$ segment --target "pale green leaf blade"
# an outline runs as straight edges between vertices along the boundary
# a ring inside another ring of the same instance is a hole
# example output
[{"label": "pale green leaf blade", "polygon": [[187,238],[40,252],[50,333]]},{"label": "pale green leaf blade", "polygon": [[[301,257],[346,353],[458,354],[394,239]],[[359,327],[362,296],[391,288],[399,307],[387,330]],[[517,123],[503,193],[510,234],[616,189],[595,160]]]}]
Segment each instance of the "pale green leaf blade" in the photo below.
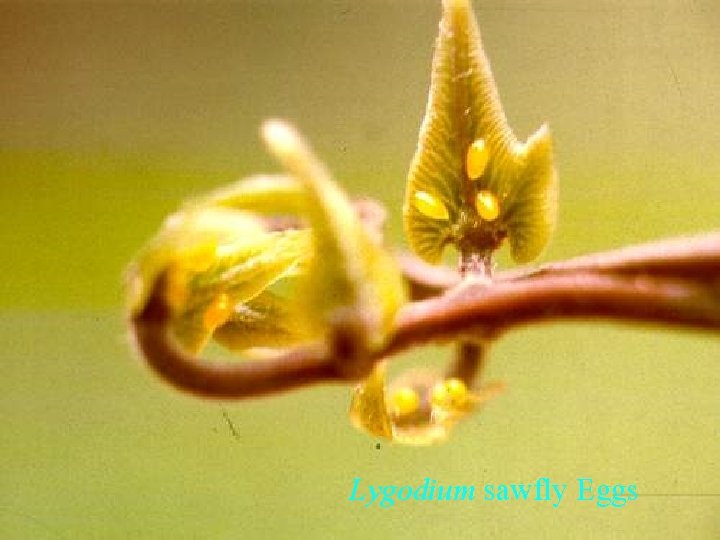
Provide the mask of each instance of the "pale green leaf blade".
[{"label": "pale green leaf blade", "polygon": [[[218,327],[246,304],[255,298],[278,280],[297,271],[297,267],[305,262],[311,248],[309,231],[305,229],[265,233],[255,238],[243,238],[215,259],[213,265],[203,272],[193,275],[187,286],[191,300],[173,320],[173,327],[180,342],[190,350],[197,351],[203,347]],[[218,299],[223,299],[224,307],[217,307]]]},{"label": "pale green leaf blade", "polygon": [[379,437],[392,440],[393,436],[392,424],[388,413],[385,394],[385,376],[386,368],[384,362],[379,362],[369,376],[355,388],[349,411],[351,422],[357,428]]},{"label": "pale green leaf blade", "polygon": [[[538,256],[549,240],[555,219],[557,187],[549,136],[543,128],[525,144],[519,142],[508,125],[487,58],[483,50],[476,19],[469,0],[443,0],[443,12],[433,58],[430,91],[417,149],[409,170],[403,211],[405,229],[411,248],[428,262],[439,262],[445,244],[454,244],[461,253],[488,253],[498,248],[505,237],[509,237],[513,258],[519,262],[526,262]],[[466,162],[470,145],[479,140],[485,145],[487,156],[478,176],[469,177]],[[487,193],[495,200],[498,211],[485,214],[478,209],[476,198]],[[424,207],[418,197],[434,199],[446,213]]]},{"label": "pale green leaf blade", "polygon": [[297,345],[303,342],[312,340],[315,336],[311,333],[304,321],[302,310],[297,304],[270,291],[266,290],[246,303],[237,305],[228,321],[216,330],[213,339],[229,349],[235,351],[243,351],[255,348],[284,348]]},{"label": "pale green leaf blade", "polygon": [[185,267],[203,270],[213,263],[217,246],[232,245],[240,235],[249,238],[255,238],[264,233],[263,223],[250,214],[220,209],[198,209],[189,211],[180,211],[167,217],[160,230],[140,251],[126,272],[129,310],[133,314],[142,310],[160,274],[168,270],[171,266],[180,263]]},{"label": "pale green leaf blade", "polygon": [[[455,67],[456,45],[449,11],[444,10],[432,63],[431,82],[426,112],[421,126],[418,145],[410,167],[406,187],[403,215],[406,234],[411,247],[419,255],[430,262],[437,262],[450,235],[451,224],[457,221],[462,203],[462,173],[463,163],[461,149],[462,118],[457,115],[459,105],[456,94],[456,73]],[[415,202],[415,195],[419,191],[435,198],[448,210],[448,219],[437,219],[422,213]]]},{"label": "pale green leaf blade", "polygon": [[542,126],[528,141],[522,164],[522,168],[515,182],[511,184],[505,197],[502,218],[508,229],[512,258],[519,263],[526,263],[535,260],[542,252],[550,241],[556,225],[558,200],[558,177],[553,163],[552,140],[547,126]]},{"label": "pale green leaf blade", "polygon": [[217,327],[230,317],[235,307],[251,300],[282,277],[298,272],[299,266],[305,264],[311,248],[310,231],[306,229],[268,232],[256,218],[249,214],[220,208],[200,207],[177,213],[167,220],[164,227],[143,251],[133,266],[131,280],[139,284],[140,296],[133,300],[136,310],[140,308],[161,273],[166,275],[165,299],[171,310],[170,325],[179,343],[188,350],[197,352],[204,346]]},{"label": "pale green leaf blade", "polygon": [[251,176],[222,187],[209,194],[190,201],[186,207],[200,207],[215,206],[258,213],[267,216],[300,216],[306,213],[307,205],[307,190],[299,181],[289,175],[271,175],[266,174]]},{"label": "pale green leaf blade", "polygon": [[348,198],[332,179],[331,175],[293,128],[279,120],[265,122],[262,132],[267,145],[288,171],[306,187],[308,195],[307,214],[313,233],[315,257],[312,259],[307,281],[308,317],[313,319],[318,328],[324,328],[338,308],[350,308],[366,322],[371,343],[378,344],[389,332],[396,311],[404,300],[404,286],[400,272],[394,261],[370,236],[363,226]]}]

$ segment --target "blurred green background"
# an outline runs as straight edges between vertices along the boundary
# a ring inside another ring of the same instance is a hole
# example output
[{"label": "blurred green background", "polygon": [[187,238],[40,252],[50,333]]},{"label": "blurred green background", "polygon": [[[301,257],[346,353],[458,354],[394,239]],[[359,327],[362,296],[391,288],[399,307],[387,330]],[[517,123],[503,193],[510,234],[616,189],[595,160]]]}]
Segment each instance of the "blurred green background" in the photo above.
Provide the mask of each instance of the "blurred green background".
[{"label": "blurred green background", "polygon": [[[125,263],[181,200],[250,173],[277,169],[257,140],[258,123],[269,115],[291,119],[303,130],[349,192],[375,195],[391,208],[389,239],[401,245],[400,208],[404,179],[424,109],[439,5],[432,1],[325,0],[218,3],[2,3],[0,9],[0,244],[5,252],[0,291],[2,437],[0,441],[0,538],[410,538],[458,536],[501,538],[719,538],[720,496],[720,478],[720,399],[718,369],[720,340],[710,335],[588,323],[545,326],[514,332],[497,345],[488,376],[508,382],[509,391],[456,431],[448,444],[426,450],[380,444],[351,428],[346,415],[350,391],[343,387],[314,388],[274,398],[240,403],[215,403],[181,395],[155,378],[130,351],[123,321],[121,275]],[[713,1],[486,0],[475,6],[510,124],[523,139],[545,120],[554,131],[561,182],[561,217],[556,237],[544,261],[661,237],[718,228],[720,201],[720,5]],[[444,484],[533,482],[543,475],[572,486],[579,475],[600,483],[637,483],[641,498],[619,510],[566,499],[557,510],[543,502],[401,503],[387,510],[348,502],[354,477],[366,484],[417,485],[429,476]],[[399,366],[442,362],[446,350],[430,348],[401,359]]]}]

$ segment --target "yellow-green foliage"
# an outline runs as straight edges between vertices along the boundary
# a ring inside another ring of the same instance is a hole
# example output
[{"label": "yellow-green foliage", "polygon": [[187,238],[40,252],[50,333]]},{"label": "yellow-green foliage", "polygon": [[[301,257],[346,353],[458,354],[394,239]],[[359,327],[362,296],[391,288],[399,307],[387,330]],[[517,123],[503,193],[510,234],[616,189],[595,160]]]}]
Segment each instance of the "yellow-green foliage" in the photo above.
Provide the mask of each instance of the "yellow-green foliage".
[{"label": "yellow-green foliage", "polygon": [[[391,330],[395,313],[404,301],[404,287],[400,273],[393,260],[364,228],[349,200],[296,132],[284,122],[270,121],[263,126],[263,135],[269,148],[289,171],[290,176],[254,176],[189,202],[166,220],[160,231],[140,253],[128,271],[130,314],[140,313],[163,275],[163,297],[171,312],[170,324],[181,346],[193,352],[201,350],[211,337],[231,349],[282,348],[308,341],[322,339],[338,310],[353,311],[364,321],[369,346],[379,346]],[[291,221],[292,227],[273,231],[273,219]]]},{"label": "yellow-green foliage", "polygon": [[385,365],[382,361],[375,368],[369,377],[355,389],[350,409],[350,418],[355,426],[375,436],[403,444],[419,446],[431,445],[445,440],[456,423],[474,410],[483,402],[498,392],[496,388],[490,387],[478,393],[470,392],[462,381],[454,378],[444,379],[422,371],[411,371],[400,377],[387,390]]},{"label": "yellow-green foliage", "polygon": [[[445,245],[454,244],[462,251],[488,252],[496,249],[505,236],[509,239],[513,260],[522,263],[536,259],[548,242],[555,224],[557,189],[557,180],[553,163],[551,136],[544,125],[524,143],[517,140],[506,120],[487,58],[483,52],[476,20],[469,0],[443,0],[443,12],[433,58],[430,91],[417,149],[408,175],[404,208],[405,231],[412,249],[429,262],[439,262]],[[476,194],[481,191],[492,193],[497,200],[498,210],[485,215],[475,205]]]},{"label": "yellow-green foliage", "polygon": [[[366,229],[350,201],[295,129],[278,119],[264,122],[261,132],[267,147],[287,171],[285,175],[251,177],[185,204],[147,245],[129,271],[131,314],[139,313],[158,286],[171,313],[169,323],[182,347],[198,352],[212,338],[232,350],[274,349],[324,339],[345,316],[360,324],[363,351],[377,350],[392,332],[396,312],[405,300],[402,276],[393,258]],[[463,255],[489,255],[508,237],[512,256],[518,263],[535,259],[548,242],[555,221],[557,188],[549,131],[544,125],[524,143],[518,141],[506,122],[469,0],[445,0],[434,56],[429,99],[416,153],[409,172],[403,214],[409,244],[424,259],[437,263],[446,244],[454,244]],[[351,407],[352,423],[374,435],[409,444],[430,444],[444,439],[453,425],[486,398],[469,391],[461,380],[409,375],[386,394],[385,369],[382,361],[356,390]]]}]

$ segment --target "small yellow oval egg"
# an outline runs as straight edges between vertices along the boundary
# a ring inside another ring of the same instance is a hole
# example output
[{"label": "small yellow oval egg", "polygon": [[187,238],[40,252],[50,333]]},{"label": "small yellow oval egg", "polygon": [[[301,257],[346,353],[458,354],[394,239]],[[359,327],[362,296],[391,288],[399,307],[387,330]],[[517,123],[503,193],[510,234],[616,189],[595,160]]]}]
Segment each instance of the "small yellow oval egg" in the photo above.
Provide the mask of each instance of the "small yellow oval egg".
[{"label": "small yellow oval egg", "polygon": [[457,378],[450,378],[435,384],[432,390],[431,399],[433,405],[447,409],[463,407],[466,403],[468,398],[468,392],[467,387],[463,381]]},{"label": "small yellow oval egg", "polygon": [[445,381],[445,387],[450,397],[454,403],[460,404],[464,404],[466,401],[468,396],[468,392],[466,384],[462,380],[458,378],[450,378]]},{"label": "small yellow oval egg", "polygon": [[413,203],[416,209],[422,214],[427,217],[438,220],[449,220],[449,214],[445,205],[439,199],[428,193],[423,191],[418,191],[414,193],[414,198]]},{"label": "small yellow oval egg", "polygon": [[482,190],[477,193],[475,200],[475,206],[478,214],[484,221],[493,221],[498,218],[500,211],[499,203],[497,197],[491,192],[487,190]]},{"label": "small yellow oval egg", "polygon": [[394,391],[391,398],[391,402],[394,414],[400,416],[411,414],[418,410],[420,404],[420,400],[417,392],[413,388],[407,387],[401,387]]},{"label": "small yellow oval egg", "polygon": [[203,316],[203,325],[208,330],[213,330],[227,321],[233,312],[233,306],[229,296],[225,293],[221,293],[213,300],[206,310]]},{"label": "small yellow oval egg", "polygon": [[466,156],[466,171],[468,176],[471,180],[475,180],[482,176],[487,166],[489,158],[489,151],[483,139],[476,139],[469,147]]}]

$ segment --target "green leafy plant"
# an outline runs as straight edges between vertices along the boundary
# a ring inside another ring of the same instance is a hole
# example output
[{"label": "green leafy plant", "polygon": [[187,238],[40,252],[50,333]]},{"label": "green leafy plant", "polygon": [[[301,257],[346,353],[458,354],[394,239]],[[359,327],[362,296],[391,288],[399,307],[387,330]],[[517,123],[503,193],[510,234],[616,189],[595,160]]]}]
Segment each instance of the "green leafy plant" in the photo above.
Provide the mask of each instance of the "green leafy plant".
[{"label": "green leafy plant", "polygon": [[[522,324],[561,318],[601,318],[720,330],[720,233],[686,239],[671,240],[529,269],[494,274],[494,253],[506,243],[517,263],[533,262],[549,242],[556,221],[557,183],[549,129],[544,125],[524,143],[517,139],[507,124],[469,0],[445,0],[433,60],[428,105],[407,180],[403,213],[405,231],[414,255],[395,255],[383,244],[382,227],[386,210],[370,199],[351,201],[293,126],[278,120],[265,121],[260,132],[268,148],[285,170],[285,174],[253,176],[183,205],[140,252],[127,271],[129,321],[140,351],[157,373],[180,389],[213,398],[248,398],[327,381],[355,384],[350,410],[352,423],[375,436],[409,444],[431,444],[445,439],[453,426],[503,389],[501,384],[479,380],[491,343],[507,330]],[[445,374],[411,371],[387,384],[385,362],[397,352],[435,342],[454,342],[455,353]],[[244,357],[236,362],[205,361],[197,356],[211,339]],[[457,249],[458,271],[437,264],[448,245]]]}]

